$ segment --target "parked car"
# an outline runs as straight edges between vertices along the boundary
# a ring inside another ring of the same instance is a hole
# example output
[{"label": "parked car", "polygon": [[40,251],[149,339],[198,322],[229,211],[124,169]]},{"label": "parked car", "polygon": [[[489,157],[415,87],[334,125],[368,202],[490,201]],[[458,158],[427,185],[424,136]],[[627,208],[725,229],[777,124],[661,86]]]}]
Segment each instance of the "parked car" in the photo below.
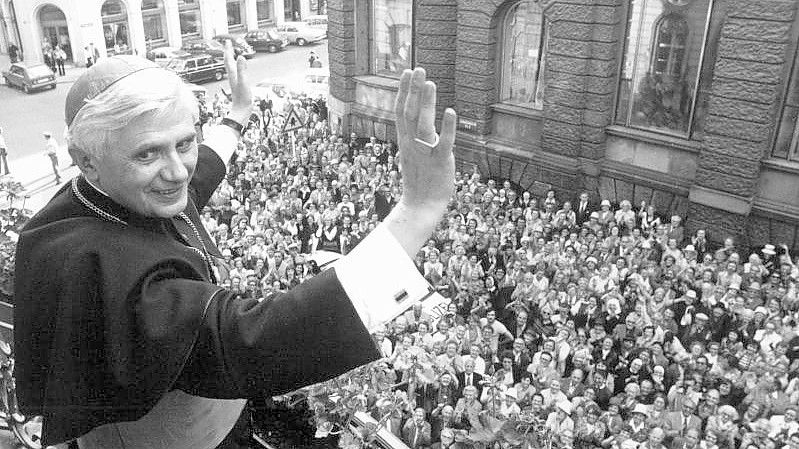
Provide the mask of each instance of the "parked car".
[{"label": "parked car", "polygon": [[279,25],[276,28],[279,34],[290,42],[302,46],[311,43],[318,42],[326,38],[326,31],[312,27],[303,22],[286,22]]},{"label": "parked car", "polygon": [[241,55],[248,59],[252,58],[255,54],[253,48],[244,38],[240,36],[236,36],[228,34],[224,34],[218,35],[212,39],[220,43],[224,46],[225,40],[231,40],[233,43],[234,49],[237,53],[236,56]]},{"label": "parked car", "polygon": [[170,47],[166,46],[152,49],[148,51],[146,57],[155,62],[163,67],[173,58],[191,55],[186,51],[176,47]]},{"label": "parked car", "polygon": [[[224,41],[228,35],[221,35],[209,40],[196,40],[185,42],[182,48],[190,54],[207,54],[219,59],[224,58]],[[234,39],[234,50],[237,56],[240,54],[245,56],[245,58],[251,58],[255,53],[249,45],[242,38],[236,38],[241,40],[241,43]]]},{"label": "parked car", "polygon": [[315,28],[324,29],[326,36],[328,32],[328,15],[313,15],[309,16],[301,21],[305,23],[309,26]]},{"label": "parked car", "polygon": [[289,44],[289,40],[283,37],[273,28],[270,29],[250,31],[244,35],[244,40],[256,51],[266,51],[273,53],[285,49],[283,48]]},{"label": "parked car", "polygon": [[56,89],[56,77],[53,71],[47,65],[39,64],[28,66],[21,63],[13,63],[7,71],[2,71],[2,76],[5,83],[8,86],[21,88],[25,93],[29,93],[34,90],[47,89]]},{"label": "parked car", "polygon": [[218,60],[207,54],[199,54],[197,55],[192,55],[175,58],[167,63],[166,69],[174,71],[183,79],[188,82],[193,83],[201,81],[215,80],[220,81],[225,75],[226,71],[224,62]]}]

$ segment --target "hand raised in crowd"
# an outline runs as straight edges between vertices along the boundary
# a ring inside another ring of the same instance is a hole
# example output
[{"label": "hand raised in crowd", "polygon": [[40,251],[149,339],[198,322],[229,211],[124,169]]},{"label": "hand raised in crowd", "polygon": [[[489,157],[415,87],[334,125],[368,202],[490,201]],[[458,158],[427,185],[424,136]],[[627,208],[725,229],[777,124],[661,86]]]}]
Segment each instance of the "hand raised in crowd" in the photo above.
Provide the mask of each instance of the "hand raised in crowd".
[{"label": "hand raised in crowd", "polygon": [[229,40],[225,40],[225,61],[229,84],[231,88],[232,106],[229,117],[237,122],[241,124],[246,124],[252,112],[252,95],[250,87],[248,83],[246,59],[242,56],[236,58],[232,42]]},{"label": "hand raised in crowd", "polygon": [[389,228],[409,255],[413,257],[432,232],[445,211],[454,190],[454,156],[452,151],[455,137],[456,113],[448,107],[443,115],[440,135],[436,133],[435,121],[436,111],[436,84],[427,80],[424,68],[414,70],[405,70],[401,77],[395,107],[400,169],[403,180],[403,193],[396,208],[386,220]]}]

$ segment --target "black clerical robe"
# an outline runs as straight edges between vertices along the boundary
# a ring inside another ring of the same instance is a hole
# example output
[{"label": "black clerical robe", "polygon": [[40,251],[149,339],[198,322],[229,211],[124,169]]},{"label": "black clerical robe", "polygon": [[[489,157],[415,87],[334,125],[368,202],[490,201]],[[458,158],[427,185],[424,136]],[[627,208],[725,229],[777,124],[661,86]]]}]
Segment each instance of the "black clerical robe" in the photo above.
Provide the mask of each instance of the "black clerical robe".
[{"label": "black clerical robe", "polygon": [[[192,395],[223,399],[277,395],[336,375],[381,357],[332,268],[290,291],[259,302],[253,299],[234,300],[233,294],[212,283],[208,266],[195,248],[201,245],[190,228],[183,220],[143,217],[121,207],[80,177],[73,184],[67,183],[21,232],[17,251],[15,325],[17,393],[23,414],[44,415],[43,444],[50,445],[72,440],[103,424],[137,420],[146,414],[166,393],[178,389]],[[201,144],[196,172],[190,186],[190,200],[186,211],[210,253],[218,253],[202,227],[197,210],[203,208],[226,171],[222,160],[207,147]],[[102,217],[88,203],[124,221],[125,225]]]}]

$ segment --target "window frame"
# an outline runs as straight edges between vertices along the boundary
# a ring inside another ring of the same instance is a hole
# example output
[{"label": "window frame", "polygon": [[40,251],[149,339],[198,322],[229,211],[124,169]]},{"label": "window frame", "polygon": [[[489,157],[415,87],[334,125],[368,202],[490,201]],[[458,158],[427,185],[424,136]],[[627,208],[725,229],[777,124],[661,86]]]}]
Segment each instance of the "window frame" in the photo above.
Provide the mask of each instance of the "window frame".
[{"label": "window frame", "polygon": [[[275,19],[274,15],[274,2],[271,0],[254,0],[256,4],[256,21],[259,25],[263,25],[267,24],[274,23]],[[265,4],[269,13],[269,17],[265,18],[259,17],[258,3]]]},{"label": "window frame", "polygon": [[[140,12],[142,20],[142,25],[144,33],[145,43],[145,47],[149,50],[156,47],[162,46],[168,42],[167,15],[164,0],[152,0],[154,6],[144,9],[144,2],[142,2]],[[149,40],[146,23],[149,21],[155,21],[159,26],[160,32],[160,36]]]},{"label": "window frame", "polygon": [[[226,21],[229,31],[236,31],[241,30],[246,28],[247,17],[246,16],[246,4],[241,0],[225,0],[225,5]],[[239,23],[231,24],[229,20],[228,7],[229,9],[230,5],[235,5],[238,9],[238,15]]]},{"label": "window frame", "polygon": [[[790,62],[786,62],[787,72],[782,84],[781,95],[779,98],[779,106],[777,110],[776,125],[771,139],[769,156],[771,159],[783,161],[794,164],[799,163],[799,111],[796,112],[797,117],[793,125],[793,130],[791,133],[791,140],[785,155],[775,154],[782,127],[782,122],[786,113],[786,106],[788,102],[789,96],[792,92],[792,87],[797,90],[796,94],[799,98],[799,42],[796,41],[799,37],[799,22],[795,21],[793,28],[789,47],[787,52],[787,58],[793,57]],[[797,104],[792,106],[799,108],[799,100]]]},{"label": "window frame", "polygon": [[[510,58],[506,58],[506,38],[509,30],[508,23],[511,14],[514,10],[519,8],[525,0],[517,0],[506,7],[501,14],[500,27],[500,32],[497,40],[498,50],[498,69],[497,71],[499,80],[497,104],[507,106],[514,108],[520,108],[531,111],[543,111],[543,93],[540,106],[536,107],[535,99],[532,104],[519,104],[503,99],[505,90],[505,76],[509,66],[506,62]],[[535,80],[535,94],[534,99],[538,97],[540,92],[545,92],[545,85],[544,80],[545,72],[546,54],[548,45],[551,22],[546,19],[543,9],[538,2],[530,2],[534,4],[538,3],[541,10],[541,31],[538,46],[538,55],[537,72]]]},{"label": "window frame", "polygon": [[[624,37],[618,53],[619,57],[617,71],[618,80],[614,97],[612,125],[643,131],[686,140],[693,140],[696,136],[696,116],[699,98],[701,94],[702,79],[705,72],[707,50],[713,22],[713,12],[718,7],[719,0],[708,0],[708,11],[704,20],[704,28],[702,34],[702,43],[697,64],[698,69],[693,84],[693,91],[688,122],[688,129],[687,133],[649,126],[633,125],[631,121],[635,102],[631,100],[635,91],[638,60],[641,46],[640,33],[633,38],[630,34],[630,23],[632,19],[633,7],[632,3],[637,0],[626,0],[625,5],[625,20],[621,22],[624,27]],[[625,66],[629,39],[635,39],[635,57],[630,87],[630,95],[623,120],[618,118],[620,105],[622,98],[623,73]],[[638,29],[643,25],[644,13],[638,20]],[[658,23],[671,14],[664,14],[657,19]],[[649,47],[653,48],[656,43],[654,38]],[[652,55],[647,66],[652,67]],[[646,2],[651,0],[640,0]]]},{"label": "window frame", "polygon": [[[374,42],[375,30],[375,2],[379,0],[368,0],[368,33],[367,44],[368,62],[367,71],[368,75],[377,76],[392,79],[399,79],[401,73],[392,74],[385,71],[379,72],[375,67],[375,56],[374,52],[375,48]],[[410,0],[411,8],[410,27],[411,39],[410,41],[411,47],[409,56],[410,68],[416,67],[416,27],[417,1]]]}]

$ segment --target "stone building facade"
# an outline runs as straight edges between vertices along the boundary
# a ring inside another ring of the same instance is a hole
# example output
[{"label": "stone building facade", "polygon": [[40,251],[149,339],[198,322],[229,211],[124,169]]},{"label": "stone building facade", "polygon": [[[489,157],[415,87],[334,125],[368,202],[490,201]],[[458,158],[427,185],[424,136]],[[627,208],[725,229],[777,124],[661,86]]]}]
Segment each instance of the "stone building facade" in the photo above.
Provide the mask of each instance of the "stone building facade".
[{"label": "stone building facade", "polygon": [[[343,130],[390,139],[394,137],[392,106],[398,79],[375,69],[376,54],[383,54],[387,44],[375,36],[387,20],[376,15],[375,5],[402,3],[412,11],[412,60],[406,64],[422,66],[438,84],[439,108],[452,107],[460,114],[456,153],[458,170],[478,168],[483,175],[509,180],[524,189],[540,192],[553,187],[562,200],[573,199],[584,190],[594,199],[653,203],[659,212],[683,215],[690,230],[704,228],[717,242],[729,234],[740,236],[739,245],[754,246],[775,242],[799,247],[799,60],[799,2],[790,0],[401,0],[331,0],[329,6],[332,123]],[[521,90],[513,75],[535,68],[537,79],[523,78]],[[520,52],[516,45],[526,32],[529,38]],[[541,23],[541,33],[528,31]]]}]

